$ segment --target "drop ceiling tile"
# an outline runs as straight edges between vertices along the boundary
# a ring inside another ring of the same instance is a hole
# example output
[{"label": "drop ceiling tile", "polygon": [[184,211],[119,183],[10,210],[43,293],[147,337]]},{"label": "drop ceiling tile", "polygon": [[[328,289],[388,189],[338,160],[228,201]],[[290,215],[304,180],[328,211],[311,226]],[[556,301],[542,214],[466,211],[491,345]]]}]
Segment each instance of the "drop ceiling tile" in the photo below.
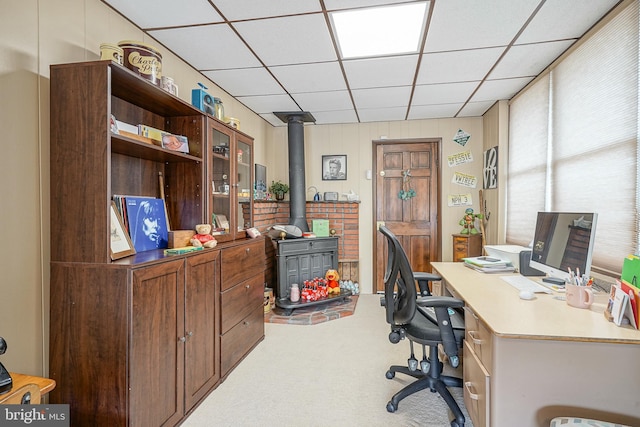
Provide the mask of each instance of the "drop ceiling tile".
[{"label": "drop ceiling tile", "polygon": [[244,96],[236,97],[238,101],[242,103],[255,112],[259,114],[270,113],[278,111],[302,111],[294,102],[289,95],[268,95],[266,96]]},{"label": "drop ceiling tile", "polygon": [[485,101],[481,102],[471,102],[465,105],[458,115],[457,117],[479,117],[483,115],[496,101]]},{"label": "drop ceiling tile", "polygon": [[277,127],[279,126],[283,127],[288,125],[285,123],[272,113],[262,113],[264,114],[259,114],[259,115],[273,126]]},{"label": "drop ceiling tile", "polygon": [[361,122],[393,121],[400,121],[405,119],[406,111],[406,107],[390,107],[386,108],[366,108],[358,110],[358,114]]},{"label": "drop ceiling tile", "polygon": [[263,68],[244,68],[246,69],[204,71],[203,74],[208,77],[215,83],[226,91],[234,96],[271,95],[281,95],[286,93],[271,75]]},{"label": "drop ceiling tile", "polygon": [[195,68],[200,70],[242,68],[247,67],[256,67],[261,65],[254,55],[226,24],[211,25],[152,31],[148,33]]},{"label": "drop ceiling tile", "polygon": [[474,91],[478,86],[480,82],[476,81],[474,82],[448,83],[444,84],[420,85],[416,86],[412,101],[412,105],[428,105],[450,103],[466,102]]},{"label": "drop ceiling tile", "polygon": [[519,78],[494,80],[488,80],[483,83],[470,100],[474,102],[497,100],[509,100],[531,81],[534,77],[523,77]]},{"label": "drop ceiling tile", "polygon": [[348,91],[343,91],[320,92],[312,93],[303,93],[293,94],[292,96],[304,111],[314,111],[314,117],[317,112],[326,112],[340,110],[352,109],[353,107]]},{"label": "drop ceiling tile", "polygon": [[324,3],[327,10],[333,10],[354,8],[363,7],[381,6],[386,5],[402,3],[406,3],[406,0],[325,0]]},{"label": "drop ceiling tile", "polygon": [[353,123],[358,121],[355,111],[352,108],[351,110],[331,111],[324,111],[316,112],[314,111],[313,115],[316,120],[315,124],[330,124],[349,123]]},{"label": "drop ceiling tile", "polygon": [[519,45],[511,47],[493,70],[487,78],[494,79],[529,76],[535,76],[542,72],[546,67],[556,59],[574,43],[574,40],[563,40],[559,41],[535,44]]},{"label": "drop ceiling tile", "polygon": [[346,85],[339,65],[337,61],[321,63],[280,66],[269,67],[271,71],[279,82],[286,87],[289,93],[315,92],[341,90],[346,90]]},{"label": "drop ceiling tile", "polygon": [[142,29],[210,23],[222,22],[222,18],[210,4],[207,0],[184,0],[180,1],[170,0],[136,0],[135,2],[130,0],[103,0]]},{"label": "drop ceiling tile", "polygon": [[298,14],[321,11],[320,2],[316,0],[298,0],[294,1],[286,0],[270,0],[266,1],[246,0],[215,0],[214,2],[221,12],[229,21],[268,17]]},{"label": "drop ceiling tile", "polygon": [[409,100],[411,89],[408,85],[407,87],[381,88],[361,89],[353,90],[352,93],[358,112],[362,109],[381,108],[406,106]]},{"label": "drop ceiling tile", "polygon": [[239,22],[234,25],[245,41],[251,45],[257,56],[268,66],[335,61],[337,58],[323,14],[304,15],[282,18],[273,18],[260,20]]},{"label": "drop ceiling tile", "polygon": [[418,55],[409,55],[407,56],[399,56],[379,58],[351,60],[343,61],[343,64],[350,88],[355,89],[379,87],[392,86],[407,86],[412,84],[414,78],[417,63]]},{"label": "drop ceiling tile", "polygon": [[473,81],[478,81],[484,78],[503,52],[504,48],[500,47],[496,48],[478,49],[462,51],[424,54],[416,84],[422,84]]},{"label": "drop ceiling tile", "polygon": [[585,7],[585,2],[581,0],[547,0],[531,22],[516,41],[517,44],[566,39],[573,39],[581,37],[596,21],[618,3],[618,0],[601,0],[594,2],[589,2],[589,7]]},{"label": "drop ceiling tile", "polygon": [[489,3],[485,1],[451,0],[440,1],[435,2],[434,11],[434,17],[431,21],[425,47],[424,52],[433,52],[501,46],[506,46],[513,40],[523,24],[530,16],[539,2],[528,0],[493,0]]},{"label": "drop ceiling tile", "polygon": [[409,112],[408,118],[409,120],[416,119],[444,118],[449,117],[453,117],[460,109],[463,105],[463,103],[456,103],[452,104],[446,104],[428,105],[412,106]]}]

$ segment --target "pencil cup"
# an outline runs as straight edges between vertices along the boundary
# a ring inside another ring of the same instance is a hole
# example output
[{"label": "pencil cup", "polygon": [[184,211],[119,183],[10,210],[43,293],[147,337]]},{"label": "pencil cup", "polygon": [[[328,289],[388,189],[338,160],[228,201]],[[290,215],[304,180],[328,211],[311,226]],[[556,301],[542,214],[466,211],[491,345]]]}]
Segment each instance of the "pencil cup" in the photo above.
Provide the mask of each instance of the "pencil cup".
[{"label": "pencil cup", "polygon": [[592,304],[594,299],[593,294],[590,288],[586,286],[579,286],[572,284],[567,283],[565,286],[566,296],[566,301],[568,305],[579,308],[589,308]]}]

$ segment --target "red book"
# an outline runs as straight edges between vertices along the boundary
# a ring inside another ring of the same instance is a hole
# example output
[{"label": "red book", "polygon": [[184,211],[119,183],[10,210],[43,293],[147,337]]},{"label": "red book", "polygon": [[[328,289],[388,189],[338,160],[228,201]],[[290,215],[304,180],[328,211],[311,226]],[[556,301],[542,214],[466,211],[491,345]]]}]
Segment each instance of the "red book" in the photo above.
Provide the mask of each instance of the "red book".
[{"label": "red book", "polygon": [[632,309],[636,324],[640,327],[638,321],[640,317],[640,289],[634,286],[623,280],[620,280],[621,287],[624,292],[629,295],[629,299]]}]

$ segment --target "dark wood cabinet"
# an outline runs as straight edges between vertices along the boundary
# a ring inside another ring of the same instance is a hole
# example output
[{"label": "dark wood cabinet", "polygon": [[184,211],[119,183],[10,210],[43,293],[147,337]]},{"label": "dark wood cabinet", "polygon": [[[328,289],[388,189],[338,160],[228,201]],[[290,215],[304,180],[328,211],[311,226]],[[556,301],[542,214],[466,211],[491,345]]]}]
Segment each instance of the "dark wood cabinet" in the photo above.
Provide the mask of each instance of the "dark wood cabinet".
[{"label": "dark wood cabinet", "polygon": [[[252,164],[252,138],[240,133],[111,61],[96,61],[51,66],[51,245],[49,374],[57,383],[49,402],[69,404],[73,426],[173,426],[181,423],[188,414],[264,336],[262,317],[264,258],[264,238],[246,239],[242,228],[252,223],[250,206],[247,220],[239,222],[236,205],[229,211],[234,232],[215,248],[171,257],[161,249],[142,252],[117,260],[111,260],[111,200],[114,195],[159,197],[164,193],[171,228],[193,230],[197,224],[210,223],[212,210],[210,175],[213,171],[209,128],[213,125],[229,135],[236,153],[229,159],[229,173],[234,174],[227,200],[238,205],[249,190],[248,199],[252,199],[252,188],[243,188],[252,176],[238,165],[239,160]],[[189,154],[175,152],[110,130],[111,118],[131,124],[143,124],[189,138]],[[222,331],[221,285],[228,286],[248,284],[252,290],[239,299],[237,311],[245,315],[233,326],[249,324],[226,338]],[[252,254],[247,260],[226,260],[224,253]],[[238,155],[238,147],[244,150],[242,160]]]},{"label": "dark wood cabinet", "polygon": [[208,145],[207,150],[208,162],[208,191],[207,210],[209,218],[219,218],[224,215],[228,222],[228,229],[221,235],[217,236],[218,241],[226,241],[246,236],[246,229],[253,226],[253,183],[254,179],[253,156],[253,139],[246,135],[225,125],[211,118],[208,122]]},{"label": "dark wood cabinet", "polygon": [[227,375],[264,336],[264,313],[263,304],[265,283],[264,278],[265,261],[264,246],[264,239],[260,238],[251,243],[223,250],[221,256],[222,281],[221,292],[221,372],[223,376]]},{"label": "dark wood cabinet", "polygon": [[219,286],[220,252],[216,251],[210,254],[199,254],[186,259],[185,319],[185,362],[185,394],[185,407],[189,410],[206,395],[217,383],[221,379],[220,362],[220,326],[218,319],[220,312]]},{"label": "dark wood cabinet", "polygon": [[[161,425],[174,425],[184,416],[184,375],[185,331],[184,326],[185,304],[185,292],[184,259],[131,270],[130,292],[131,298],[130,308],[131,318],[128,330],[130,330],[130,357],[120,356],[129,366],[129,402],[118,402],[124,407],[129,407],[130,426]],[[104,360],[105,368],[109,365],[109,361]],[[107,332],[108,324],[103,331]]]},{"label": "dark wood cabinet", "polygon": [[462,261],[466,257],[482,256],[482,235],[480,234],[471,235],[465,234],[453,234],[453,261],[456,262]]}]

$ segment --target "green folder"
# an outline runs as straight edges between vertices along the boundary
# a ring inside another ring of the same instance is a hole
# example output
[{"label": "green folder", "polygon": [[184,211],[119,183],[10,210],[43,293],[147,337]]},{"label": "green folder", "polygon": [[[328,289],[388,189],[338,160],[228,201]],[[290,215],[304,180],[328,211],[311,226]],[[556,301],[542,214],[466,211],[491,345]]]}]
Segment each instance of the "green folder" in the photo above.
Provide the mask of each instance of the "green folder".
[{"label": "green folder", "polygon": [[313,232],[316,236],[317,237],[327,237],[330,235],[329,232],[329,220],[312,220],[312,226]]},{"label": "green folder", "polygon": [[640,287],[640,257],[636,255],[628,255],[624,260],[623,265],[621,279],[637,287]]}]

